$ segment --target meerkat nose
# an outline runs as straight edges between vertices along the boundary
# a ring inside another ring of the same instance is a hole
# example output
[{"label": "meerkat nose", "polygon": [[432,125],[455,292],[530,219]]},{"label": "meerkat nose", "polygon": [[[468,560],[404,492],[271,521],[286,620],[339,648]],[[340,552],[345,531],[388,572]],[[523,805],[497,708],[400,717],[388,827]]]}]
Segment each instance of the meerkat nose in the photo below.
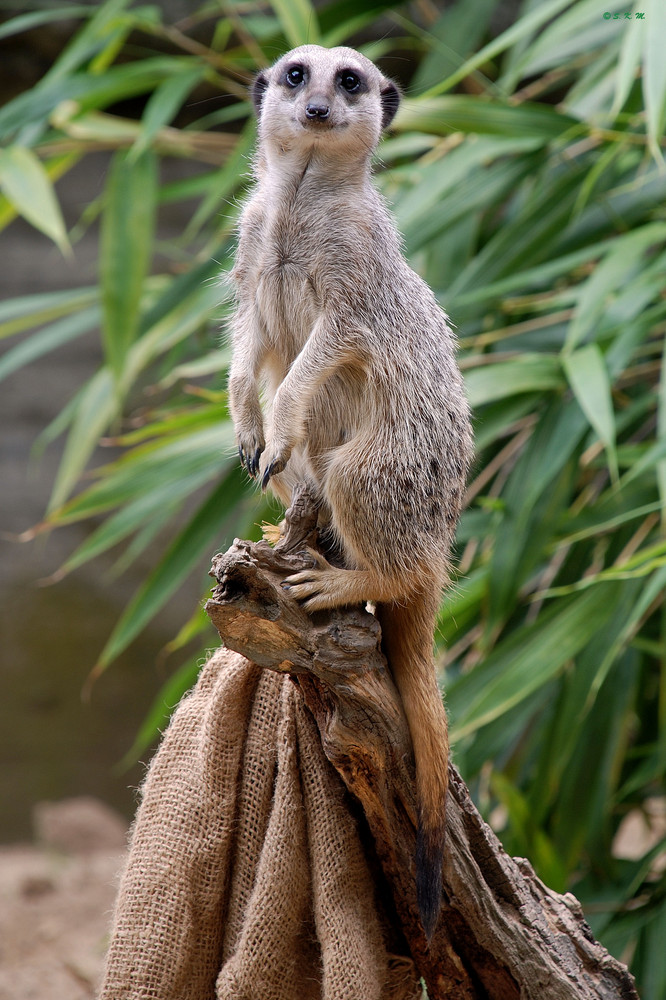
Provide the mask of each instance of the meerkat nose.
[{"label": "meerkat nose", "polygon": [[317,119],[324,120],[330,115],[330,109],[328,105],[322,102],[322,103],[309,102],[306,106],[305,112],[307,117],[311,119]]}]

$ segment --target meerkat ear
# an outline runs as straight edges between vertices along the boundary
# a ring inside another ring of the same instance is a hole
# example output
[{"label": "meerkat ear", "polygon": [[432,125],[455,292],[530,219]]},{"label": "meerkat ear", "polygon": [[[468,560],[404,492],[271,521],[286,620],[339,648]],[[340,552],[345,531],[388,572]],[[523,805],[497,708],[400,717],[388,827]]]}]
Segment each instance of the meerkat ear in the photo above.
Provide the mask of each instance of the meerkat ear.
[{"label": "meerkat ear", "polygon": [[268,80],[266,76],[262,71],[253,80],[250,90],[251,97],[257,116],[259,116],[264,93],[268,85]]},{"label": "meerkat ear", "polygon": [[382,123],[382,129],[387,129],[394,117],[398,109],[401,98],[400,92],[395,84],[390,81],[386,81],[386,85],[381,89],[380,94],[383,112]]}]

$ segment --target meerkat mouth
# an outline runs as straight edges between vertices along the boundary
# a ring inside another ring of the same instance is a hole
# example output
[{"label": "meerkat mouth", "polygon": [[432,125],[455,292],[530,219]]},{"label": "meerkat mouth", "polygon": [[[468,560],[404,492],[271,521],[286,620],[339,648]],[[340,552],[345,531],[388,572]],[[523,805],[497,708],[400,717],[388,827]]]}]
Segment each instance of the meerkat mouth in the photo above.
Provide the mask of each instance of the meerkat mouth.
[{"label": "meerkat mouth", "polygon": [[337,131],[344,127],[341,123],[331,122],[330,120],[310,119],[299,119],[299,123],[304,131],[314,134],[320,133],[324,133],[332,131]]}]

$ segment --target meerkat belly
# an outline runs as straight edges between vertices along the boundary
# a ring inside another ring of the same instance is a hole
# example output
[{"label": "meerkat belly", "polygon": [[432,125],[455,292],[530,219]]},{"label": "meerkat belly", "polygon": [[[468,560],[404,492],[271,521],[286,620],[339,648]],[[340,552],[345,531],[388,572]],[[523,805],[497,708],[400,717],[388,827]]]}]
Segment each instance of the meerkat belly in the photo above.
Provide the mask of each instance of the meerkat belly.
[{"label": "meerkat belly", "polygon": [[367,384],[359,373],[342,369],[340,373],[330,377],[319,389],[313,400],[306,426],[306,437],[309,454],[313,457],[327,455],[332,451],[345,445],[356,438],[361,429],[365,429],[372,421],[372,407],[370,403]]}]

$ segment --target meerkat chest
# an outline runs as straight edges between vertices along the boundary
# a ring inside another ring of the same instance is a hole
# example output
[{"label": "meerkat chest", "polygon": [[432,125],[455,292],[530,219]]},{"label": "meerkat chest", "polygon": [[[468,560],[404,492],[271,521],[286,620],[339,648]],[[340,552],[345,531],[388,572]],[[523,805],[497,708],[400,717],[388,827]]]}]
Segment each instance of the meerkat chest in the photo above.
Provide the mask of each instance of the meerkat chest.
[{"label": "meerkat chest", "polygon": [[270,342],[293,356],[300,350],[307,339],[321,309],[321,304],[317,289],[316,275],[320,265],[316,240],[304,220],[295,213],[290,215],[280,210],[267,219],[259,246],[255,264],[255,300]]}]

